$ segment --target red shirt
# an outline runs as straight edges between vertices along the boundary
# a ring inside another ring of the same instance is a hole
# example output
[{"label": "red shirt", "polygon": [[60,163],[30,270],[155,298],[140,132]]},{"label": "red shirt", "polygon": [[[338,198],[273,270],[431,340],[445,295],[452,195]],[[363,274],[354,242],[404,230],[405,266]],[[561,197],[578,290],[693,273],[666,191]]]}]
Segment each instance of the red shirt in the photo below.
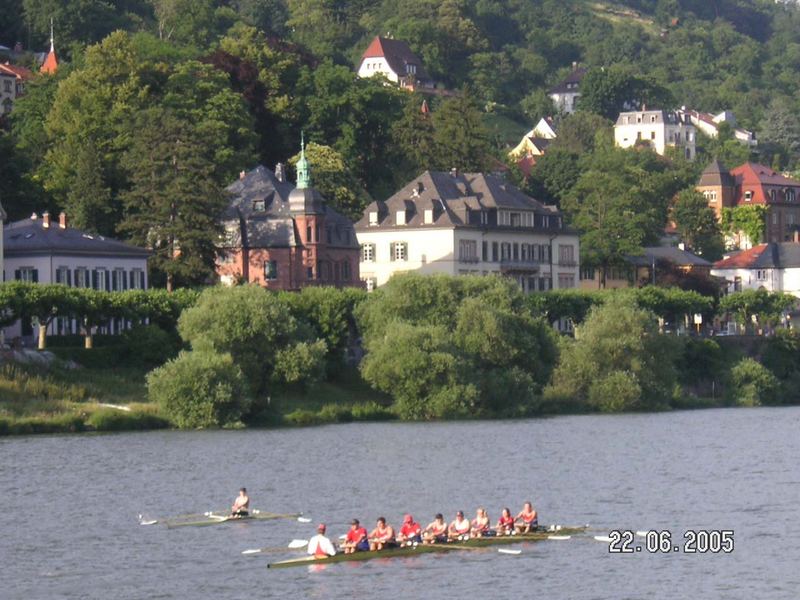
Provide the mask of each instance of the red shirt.
[{"label": "red shirt", "polygon": [[404,523],[400,530],[401,535],[405,537],[413,537],[420,534],[421,528],[419,524],[415,522],[409,523]]},{"label": "red shirt", "polygon": [[501,516],[499,520],[499,526],[502,527],[512,527],[514,523],[514,518],[510,516],[506,518]]},{"label": "red shirt", "polygon": [[367,532],[364,527],[360,527],[355,530],[351,528],[346,535],[346,542],[357,543],[367,537]]}]

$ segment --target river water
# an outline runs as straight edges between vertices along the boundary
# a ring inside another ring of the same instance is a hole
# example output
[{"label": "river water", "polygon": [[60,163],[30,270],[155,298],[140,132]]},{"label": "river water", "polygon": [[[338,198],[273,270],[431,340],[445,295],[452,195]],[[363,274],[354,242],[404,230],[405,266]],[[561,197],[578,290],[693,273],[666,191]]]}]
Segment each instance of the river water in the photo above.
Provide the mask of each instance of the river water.
[{"label": "river water", "polygon": [[[679,598],[800,598],[800,465],[800,408],[762,408],[490,422],[354,424],[299,429],[22,437],[0,439],[0,599],[185,599],[387,597],[420,598],[564,598],[576,599]],[[291,539],[311,537],[315,525],[283,520],[172,529],[138,525],[136,515],[163,516],[228,507],[242,485],[248,486],[254,507],[277,512],[301,511],[329,524],[332,537],[344,532],[352,516],[371,526],[381,514],[397,525],[403,512],[412,512],[423,525],[439,510],[450,520],[458,508],[472,516],[477,505],[486,505],[493,522],[504,505],[518,511],[523,500],[532,498],[544,523],[589,524],[605,536],[611,529],[668,530],[680,545],[686,530],[734,530],[733,553],[612,554],[591,536],[515,546],[523,552],[515,556],[490,551],[454,553],[267,571],[267,562],[298,554],[241,555],[242,549],[286,545]]]}]

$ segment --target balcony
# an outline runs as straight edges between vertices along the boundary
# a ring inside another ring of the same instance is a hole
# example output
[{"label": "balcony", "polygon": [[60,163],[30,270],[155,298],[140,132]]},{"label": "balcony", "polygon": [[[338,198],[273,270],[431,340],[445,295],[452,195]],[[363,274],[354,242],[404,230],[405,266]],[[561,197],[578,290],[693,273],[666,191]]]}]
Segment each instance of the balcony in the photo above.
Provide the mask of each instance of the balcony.
[{"label": "balcony", "polygon": [[523,260],[504,259],[500,261],[500,269],[502,273],[514,272],[535,273],[539,272],[541,261],[529,259]]}]

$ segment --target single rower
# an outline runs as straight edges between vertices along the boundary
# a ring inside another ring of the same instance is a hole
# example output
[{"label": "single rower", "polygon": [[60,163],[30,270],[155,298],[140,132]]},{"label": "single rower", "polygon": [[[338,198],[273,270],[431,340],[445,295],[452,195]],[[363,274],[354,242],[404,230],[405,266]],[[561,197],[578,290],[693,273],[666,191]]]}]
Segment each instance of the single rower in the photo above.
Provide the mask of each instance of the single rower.
[{"label": "single rower", "polygon": [[423,532],[423,543],[427,544],[440,543],[444,543],[448,541],[447,531],[448,527],[441,513],[437,513],[434,520],[426,526]]},{"label": "single rower", "polygon": [[406,514],[404,517],[403,523],[397,536],[397,542],[401,544],[408,543],[418,543],[422,541],[421,534],[421,527],[413,518],[411,514]]},{"label": "single rower", "polygon": [[345,540],[341,545],[345,554],[350,554],[359,551],[368,551],[370,548],[366,529],[360,525],[359,519],[352,519],[350,530],[347,532]]},{"label": "single rower", "polygon": [[470,536],[474,538],[485,537],[483,536],[494,535],[494,533],[491,529],[491,525],[489,517],[484,508],[481,507],[476,510],[476,515],[471,524]]},{"label": "single rower", "polygon": [[250,500],[247,494],[247,490],[244,487],[239,490],[239,494],[235,500],[231,508],[231,518],[238,518],[247,517],[249,514],[249,508]]},{"label": "single rower", "polygon": [[386,519],[383,517],[378,517],[376,524],[376,528],[369,534],[370,550],[377,551],[384,549],[386,547],[393,545],[395,537],[395,532],[393,528],[386,523]]},{"label": "single rower", "polygon": [[448,528],[448,537],[451,539],[459,539],[464,536],[468,536],[470,532],[471,526],[470,521],[465,518],[463,511],[458,510],[456,514],[456,518],[451,522]]},{"label": "single rower", "polygon": [[526,501],[521,512],[517,515],[515,520],[518,533],[529,533],[535,530],[538,525],[538,513],[533,507],[531,501]]},{"label": "single rower", "polygon": [[499,518],[495,528],[497,535],[513,535],[515,519],[510,513],[510,509],[506,507],[502,511],[501,517]]},{"label": "single rower", "polygon": [[307,552],[315,558],[327,558],[327,557],[336,555],[336,550],[330,539],[325,534],[327,525],[320,523],[317,528],[318,533],[309,540]]}]

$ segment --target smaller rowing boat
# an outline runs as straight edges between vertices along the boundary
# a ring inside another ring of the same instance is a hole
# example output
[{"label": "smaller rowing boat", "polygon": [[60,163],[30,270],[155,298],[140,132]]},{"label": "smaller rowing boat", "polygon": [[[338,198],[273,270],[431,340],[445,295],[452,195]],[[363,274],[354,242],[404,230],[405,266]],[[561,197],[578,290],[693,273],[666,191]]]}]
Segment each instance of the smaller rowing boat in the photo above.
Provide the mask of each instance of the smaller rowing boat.
[{"label": "smaller rowing boat", "polygon": [[547,528],[540,528],[533,532],[524,534],[475,538],[442,543],[408,545],[390,548],[378,551],[366,551],[349,554],[340,553],[330,557],[318,558],[311,556],[307,556],[275,562],[268,564],[268,568],[284,568],[298,566],[369,560],[379,558],[386,558],[406,556],[414,556],[423,554],[470,550],[478,550],[489,547],[526,542],[539,542],[556,536],[563,538],[586,531],[586,526],[564,527],[551,526]]},{"label": "smaller rowing boat", "polygon": [[145,520],[140,517],[140,524],[145,525],[163,524],[170,528],[190,526],[208,526],[226,523],[283,519],[297,519],[306,522],[310,521],[302,516],[302,513],[278,513],[256,510],[251,510],[248,516],[233,516],[219,512],[210,511],[200,515],[192,515],[182,518],[169,518],[161,520]]}]

